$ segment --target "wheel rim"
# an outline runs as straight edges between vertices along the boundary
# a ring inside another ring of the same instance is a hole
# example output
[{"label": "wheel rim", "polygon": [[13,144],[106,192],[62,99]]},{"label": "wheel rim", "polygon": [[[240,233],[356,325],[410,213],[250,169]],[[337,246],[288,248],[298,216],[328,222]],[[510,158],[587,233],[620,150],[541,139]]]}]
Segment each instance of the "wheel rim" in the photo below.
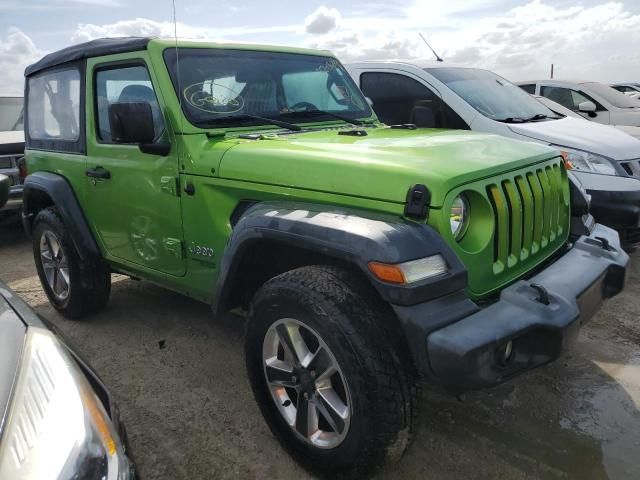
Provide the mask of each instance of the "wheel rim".
[{"label": "wheel rim", "polygon": [[265,378],[273,400],[278,410],[295,435],[314,446],[323,449],[335,448],[342,442],[348,433],[351,415],[351,403],[348,385],[334,355],[319,335],[312,329],[295,319],[286,318],[277,321],[268,328],[263,344],[263,363]]},{"label": "wheel rim", "polygon": [[70,290],[70,280],[68,260],[57,236],[52,231],[45,231],[41,237],[40,242],[40,258],[45,278],[50,289],[54,296],[59,300],[64,300],[68,297]]}]

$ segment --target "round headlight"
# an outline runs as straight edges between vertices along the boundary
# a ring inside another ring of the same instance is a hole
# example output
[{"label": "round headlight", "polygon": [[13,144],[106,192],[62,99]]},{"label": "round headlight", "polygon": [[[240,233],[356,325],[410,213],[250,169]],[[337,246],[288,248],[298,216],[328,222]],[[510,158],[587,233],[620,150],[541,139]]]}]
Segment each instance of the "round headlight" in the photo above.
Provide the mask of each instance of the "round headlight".
[{"label": "round headlight", "polygon": [[468,205],[468,201],[464,195],[458,195],[454,200],[451,207],[450,216],[450,221],[451,231],[454,239],[458,241],[461,240],[465,233],[468,225],[469,210]]}]

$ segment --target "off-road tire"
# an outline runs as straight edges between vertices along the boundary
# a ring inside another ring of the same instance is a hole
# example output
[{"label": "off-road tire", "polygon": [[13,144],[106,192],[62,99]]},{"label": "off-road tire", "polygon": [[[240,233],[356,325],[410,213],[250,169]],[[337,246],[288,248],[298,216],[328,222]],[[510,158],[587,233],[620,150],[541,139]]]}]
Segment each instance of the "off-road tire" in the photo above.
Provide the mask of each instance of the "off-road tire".
[{"label": "off-road tire", "polygon": [[[412,366],[407,363],[406,347],[404,352],[398,351],[402,334],[398,331],[389,332],[388,325],[398,325],[392,311],[367,282],[358,275],[340,268],[323,266],[309,266],[286,272],[266,282],[256,294],[250,305],[245,342],[246,366],[255,398],[269,427],[281,443],[303,466],[316,473],[355,477],[367,474],[387,462],[399,459],[410,442],[415,402],[416,378]],[[351,397],[351,418],[348,432],[342,443],[331,449],[321,449],[302,440],[296,435],[276,406],[266,379],[263,363],[263,341],[271,325],[283,318],[293,318],[316,331],[333,353],[345,377]]]},{"label": "off-road tire", "polygon": [[[70,235],[58,213],[53,206],[40,211],[34,220],[32,232],[33,242],[33,253],[37,271],[43,288],[52,306],[66,318],[76,320],[103,309],[108,301],[111,287],[111,279],[110,272],[102,263],[90,262],[82,262],[71,239]],[[51,232],[59,242],[67,260],[69,276],[69,291],[67,297],[63,299],[58,298],[50,286],[45,274],[41,254],[41,240],[46,232]]]}]

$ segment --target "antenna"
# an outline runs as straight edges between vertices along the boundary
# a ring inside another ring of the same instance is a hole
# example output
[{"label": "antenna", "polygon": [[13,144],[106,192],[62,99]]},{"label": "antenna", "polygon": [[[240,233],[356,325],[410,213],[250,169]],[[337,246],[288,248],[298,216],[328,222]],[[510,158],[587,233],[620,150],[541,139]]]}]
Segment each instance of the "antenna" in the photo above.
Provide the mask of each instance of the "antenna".
[{"label": "antenna", "polygon": [[422,34],[423,33],[418,32],[420,36],[425,43],[432,52],[435,57],[436,57],[436,61],[441,62],[443,62],[443,60],[435,51],[430,45],[426,39]]},{"label": "antenna", "polygon": [[[178,86],[177,91],[179,103],[180,111],[180,121],[180,130],[183,134],[183,117],[182,92],[180,75],[179,52],[178,45],[177,28],[176,13],[175,0],[171,0],[172,2],[174,29],[175,50],[176,58],[176,62],[177,82]],[[180,158],[179,149],[180,142],[176,141],[178,152],[178,158]]]}]

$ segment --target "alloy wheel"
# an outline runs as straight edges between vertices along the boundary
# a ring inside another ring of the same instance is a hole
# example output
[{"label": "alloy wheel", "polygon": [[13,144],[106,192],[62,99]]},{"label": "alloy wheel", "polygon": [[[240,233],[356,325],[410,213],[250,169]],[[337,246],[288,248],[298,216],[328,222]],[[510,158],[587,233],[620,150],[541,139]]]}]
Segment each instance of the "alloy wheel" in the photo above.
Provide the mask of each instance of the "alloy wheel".
[{"label": "alloy wheel", "polygon": [[44,231],[40,240],[40,258],[45,278],[50,289],[58,300],[63,301],[69,296],[70,288],[70,278],[68,260],[57,236],[52,231]]},{"label": "alloy wheel", "polygon": [[295,319],[285,318],[277,321],[270,326],[265,336],[263,344],[263,364],[265,376],[269,390],[279,412],[295,434],[306,442],[318,448],[329,449],[337,447],[344,439],[348,433],[351,415],[351,402],[347,383],[334,355],[319,335],[314,330]]}]

